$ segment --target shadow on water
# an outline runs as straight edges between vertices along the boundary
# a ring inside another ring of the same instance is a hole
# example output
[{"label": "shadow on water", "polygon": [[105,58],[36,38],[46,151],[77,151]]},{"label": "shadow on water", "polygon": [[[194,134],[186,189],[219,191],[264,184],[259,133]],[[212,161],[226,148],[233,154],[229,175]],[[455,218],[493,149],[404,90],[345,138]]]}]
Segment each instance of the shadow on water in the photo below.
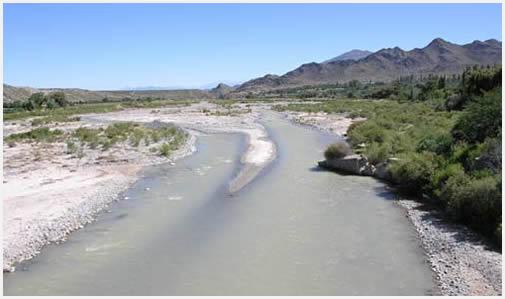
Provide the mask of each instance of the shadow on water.
[{"label": "shadow on water", "polygon": [[[374,178],[370,178],[385,184],[383,186],[373,187],[376,195],[381,198],[387,200],[394,200],[403,199],[415,201],[420,204],[412,209],[425,213],[421,217],[422,221],[431,223],[441,231],[441,232],[452,235],[456,242],[466,242],[476,246],[483,246],[488,250],[501,253],[502,251],[501,247],[489,237],[478,233],[463,225],[452,221],[443,213],[442,209],[443,208],[436,204],[420,200],[419,198],[411,197],[407,197],[401,193],[390,183]],[[355,175],[340,171],[326,169],[319,166],[315,166],[309,169],[312,172],[331,172],[341,176],[357,176]]]},{"label": "shadow on water", "polygon": [[315,166],[308,169],[312,172],[327,172],[329,171],[319,166]]}]

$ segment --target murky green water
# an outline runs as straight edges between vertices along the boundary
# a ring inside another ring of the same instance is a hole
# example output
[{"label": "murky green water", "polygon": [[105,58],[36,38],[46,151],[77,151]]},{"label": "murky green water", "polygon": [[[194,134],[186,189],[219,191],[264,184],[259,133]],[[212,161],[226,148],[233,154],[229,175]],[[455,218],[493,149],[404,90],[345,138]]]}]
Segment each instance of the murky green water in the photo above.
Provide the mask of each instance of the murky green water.
[{"label": "murky green water", "polygon": [[17,271],[4,276],[4,293],[10,295],[22,294],[39,295],[319,295],[429,295],[434,287],[431,271],[426,263],[414,230],[402,210],[392,202],[392,196],[381,183],[366,177],[344,176],[314,169],[326,145],[335,139],[320,132],[288,123],[272,113],[267,113],[264,122],[278,146],[278,158],[249,185],[231,197],[227,192],[226,184],[238,170],[238,163],[245,139],[236,135],[213,135],[200,138],[198,152],[172,166],[162,166],[146,171],[146,177],[133,186],[126,194],[131,199],[111,205],[111,213],[103,213],[97,222],[72,235],[66,243],[47,247],[35,260],[19,266]]}]

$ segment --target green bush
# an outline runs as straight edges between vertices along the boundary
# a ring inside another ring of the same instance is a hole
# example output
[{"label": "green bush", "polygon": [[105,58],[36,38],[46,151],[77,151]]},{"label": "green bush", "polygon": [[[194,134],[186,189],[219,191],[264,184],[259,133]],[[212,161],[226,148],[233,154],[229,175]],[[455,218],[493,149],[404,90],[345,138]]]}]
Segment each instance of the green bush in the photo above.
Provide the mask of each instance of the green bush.
[{"label": "green bush", "polygon": [[76,137],[83,143],[88,143],[92,144],[96,147],[97,144],[98,146],[100,130],[99,129],[95,129],[84,127],[79,127],[74,133],[74,137]]},{"label": "green bush", "polygon": [[337,142],[332,144],[325,150],[324,155],[327,160],[329,160],[341,158],[351,154],[352,152],[348,144],[344,142]]},{"label": "green bush", "polygon": [[436,198],[440,197],[441,189],[445,183],[449,178],[460,174],[464,172],[463,166],[459,163],[452,164],[448,164],[444,166],[441,166],[435,169],[430,179],[432,193]]},{"label": "green bush", "polygon": [[447,214],[454,220],[464,223],[478,230],[492,234],[496,231],[498,225],[501,221],[501,180],[497,177],[487,177],[479,179],[475,179],[462,173],[450,177],[442,189],[441,198],[447,203],[446,210]]},{"label": "green bush", "polygon": [[348,131],[348,135],[354,143],[365,143],[376,142],[381,143],[385,141],[387,137],[387,133],[383,126],[379,125],[374,121],[367,121],[363,122],[360,122],[355,125],[350,127]]},{"label": "green bush", "polygon": [[453,140],[451,135],[447,133],[440,133],[438,134],[431,134],[425,137],[421,140],[417,146],[416,150],[417,152],[430,151],[439,154],[446,154],[450,152],[451,147]]},{"label": "green bush", "polygon": [[42,128],[38,128],[27,132],[12,134],[6,137],[4,141],[11,142],[24,141],[47,142],[53,142],[58,141],[64,132],[58,129],[52,130],[46,127]]},{"label": "green bush", "polygon": [[399,160],[391,164],[388,169],[392,176],[393,181],[398,184],[400,189],[410,194],[421,195],[430,182],[430,179],[434,172],[435,168],[434,158],[435,158],[434,154],[429,152],[425,152],[421,153],[411,153],[400,155]]},{"label": "green bush", "polygon": [[136,128],[131,132],[130,136],[130,140],[133,146],[137,147],[139,146],[141,141],[146,137],[147,137],[145,131],[141,128]]},{"label": "green bush", "polygon": [[162,156],[169,157],[172,152],[172,146],[168,143],[164,143],[160,146],[159,151]]},{"label": "green bush", "polygon": [[463,140],[470,143],[481,142],[487,138],[501,136],[501,121],[502,117],[501,112],[501,88],[497,88],[487,93],[475,101],[469,104],[464,113],[456,124],[452,131],[453,136],[457,139]]},{"label": "green bush", "polygon": [[77,152],[78,148],[75,143],[71,141],[67,141],[66,145],[67,147],[67,154],[75,154]]},{"label": "green bush", "polygon": [[373,142],[365,148],[365,154],[367,157],[370,163],[376,165],[382,162],[384,162],[389,158],[391,151],[391,147],[389,143],[382,143],[382,144],[375,142]]}]

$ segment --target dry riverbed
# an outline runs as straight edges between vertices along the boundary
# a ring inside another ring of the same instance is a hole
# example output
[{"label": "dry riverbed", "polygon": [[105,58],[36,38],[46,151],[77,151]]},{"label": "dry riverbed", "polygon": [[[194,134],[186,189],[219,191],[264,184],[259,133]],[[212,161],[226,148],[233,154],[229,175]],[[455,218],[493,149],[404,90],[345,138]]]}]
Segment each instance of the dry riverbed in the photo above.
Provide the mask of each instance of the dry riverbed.
[{"label": "dry riverbed", "polygon": [[[426,254],[429,263],[435,273],[436,281],[440,294],[445,295],[458,295],[462,296],[481,295],[502,295],[502,255],[495,247],[482,237],[463,226],[445,221],[436,210],[425,208],[421,203],[407,199],[401,199],[396,202],[405,209],[407,215],[417,230]],[[292,121],[345,137],[349,126],[355,121],[364,120],[346,118],[344,114],[327,114],[323,112],[316,113],[298,112],[283,112],[284,117]]]},{"label": "dry riverbed", "polygon": [[[71,232],[94,220],[97,214],[106,208],[113,200],[119,200],[118,194],[127,189],[139,177],[141,169],[148,165],[163,163],[174,163],[177,159],[189,154],[195,150],[195,139],[198,134],[227,133],[240,133],[248,135],[249,148],[242,158],[243,169],[229,185],[230,192],[235,192],[252,180],[275,156],[275,145],[268,137],[263,126],[257,122],[260,112],[264,107],[239,104],[228,107],[204,102],[190,106],[155,109],[135,109],[103,114],[83,115],[80,121],[64,123],[48,123],[46,127],[55,128],[69,134],[82,126],[91,129],[105,128],[109,123],[124,122],[133,122],[157,126],[168,123],[181,127],[190,134],[185,143],[167,157],[152,149],[157,149],[162,142],[147,145],[141,142],[137,147],[126,141],[117,143],[105,150],[99,146],[95,149],[83,145],[82,151],[69,153],[68,144],[62,141],[33,143],[19,142],[15,144],[4,142],[3,198],[4,216],[3,222],[4,230],[3,247],[4,271],[15,271],[13,264],[32,258],[48,243],[64,241],[66,236]],[[4,137],[16,133],[26,132],[34,129],[30,120],[4,122]]]}]

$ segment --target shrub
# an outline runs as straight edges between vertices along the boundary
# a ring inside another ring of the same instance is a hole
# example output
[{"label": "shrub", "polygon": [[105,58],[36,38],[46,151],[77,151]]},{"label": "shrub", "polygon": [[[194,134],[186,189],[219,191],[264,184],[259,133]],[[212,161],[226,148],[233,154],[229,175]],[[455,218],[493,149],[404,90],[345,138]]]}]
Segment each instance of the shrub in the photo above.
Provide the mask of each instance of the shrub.
[{"label": "shrub", "polygon": [[60,91],[55,91],[57,92],[51,92],[48,97],[53,101],[59,106],[61,107],[65,107],[68,106],[68,101],[66,100],[65,93]]},{"label": "shrub", "polygon": [[399,185],[399,188],[406,192],[411,194],[420,195],[426,188],[426,187],[430,182],[430,177],[433,175],[435,167],[434,162],[434,153],[424,152],[422,153],[409,153],[400,155],[400,160],[391,164],[388,169],[392,176],[393,181]]},{"label": "shrub", "polygon": [[452,131],[453,136],[457,139],[463,140],[470,143],[481,142],[490,137],[496,137],[501,135],[501,121],[502,117],[501,112],[501,88],[497,88],[487,93],[474,102],[470,103],[459,120],[456,124]]},{"label": "shrub", "polygon": [[74,142],[70,141],[67,141],[66,145],[67,147],[67,154],[72,154],[76,153],[78,148],[77,147]]},{"label": "shrub", "polygon": [[365,152],[366,155],[368,159],[372,164],[376,165],[387,160],[389,157],[391,151],[391,147],[388,143],[384,143],[380,144],[376,142],[372,142],[369,146],[366,147]]},{"label": "shrub", "polygon": [[374,121],[367,121],[363,122],[360,122],[355,125],[350,127],[348,131],[348,136],[352,139],[354,143],[363,143],[378,142],[380,143],[385,141],[387,137],[387,133],[385,129]]},{"label": "shrub", "polygon": [[141,144],[140,143],[145,136],[145,132],[143,129],[139,128],[135,128],[131,133],[130,136],[130,140],[133,146],[137,147]]},{"label": "shrub", "polygon": [[497,229],[498,225],[501,221],[501,180],[496,177],[487,177],[479,179],[472,178],[462,173],[449,178],[443,188],[441,194],[441,198],[447,202],[446,212],[452,219],[469,225],[478,230],[492,234]]},{"label": "shrub", "polygon": [[327,160],[329,160],[341,158],[351,154],[352,152],[348,144],[344,142],[337,142],[332,144],[325,150],[324,155]]},{"label": "shrub", "polygon": [[151,138],[154,143],[155,143],[159,142],[160,138],[159,134],[156,130],[152,130],[154,131],[151,131]]},{"label": "shrub", "polygon": [[416,150],[417,152],[430,151],[439,154],[446,154],[450,152],[451,146],[453,141],[451,135],[444,133],[440,133],[442,134],[437,134],[429,135],[423,138],[418,144]]},{"label": "shrub", "polygon": [[57,129],[51,130],[46,127],[42,127],[44,128],[39,128],[26,132],[8,135],[5,139],[7,142],[28,141],[43,142],[41,141],[49,142],[53,142],[59,139],[60,136],[63,135],[63,131]]},{"label": "shrub", "polygon": [[89,143],[92,148],[96,147],[96,145],[98,145],[99,140],[99,136],[97,135],[101,132],[100,131],[99,129],[93,129],[84,127],[80,127],[74,132],[74,136],[78,138],[81,142],[85,143]]},{"label": "shrub", "polygon": [[129,137],[127,136],[139,125],[132,122],[125,122],[121,123],[115,123],[111,125],[108,126],[105,130],[105,135],[110,139],[117,138],[121,140],[125,140]]},{"label": "shrub", "polygon": [[162,156],[169,157],[172,151],[172,149],[171,145],[167,143],[164,143],[160,146],[159,151]]},{"label": "shrub", "polygon": [[460,163],[455,163],[453,164],[449,164],[440,167],[435,170],[430,179],[431,185],[432,194],[438,197],[440,196],[442,187],[449,178],[460,174],[464,173],[464,169]]}]

